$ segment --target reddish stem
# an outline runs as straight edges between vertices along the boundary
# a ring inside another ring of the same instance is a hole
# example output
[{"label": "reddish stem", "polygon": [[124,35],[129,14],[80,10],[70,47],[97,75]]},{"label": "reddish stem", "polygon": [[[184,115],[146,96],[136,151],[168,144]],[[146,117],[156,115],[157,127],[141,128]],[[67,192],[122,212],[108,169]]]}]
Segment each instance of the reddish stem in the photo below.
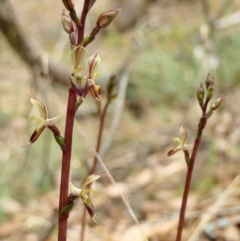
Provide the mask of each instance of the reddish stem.
[{"label": "reddish stem", "polygon": [[79,27],[78,28],[78,45],[81,44],[82,41],[84,37],[85,25],[86,18],[89,11],[89,7],[90,3],[91,0],[85,0],[84,3],[84,5],[82,11],[80,22],[81,26]]},{"label": "reddish stem", "polygon": [[61,215],[61,211],[63,207],[67,205],[68,189],[69,184],[70,166],[71,159],[72,143],[72,139],[74,120],[75,113],[76,107],[76,100],[77,100],[75,91],[71,88],[69,88],[69,91],[68,102],[66,119],[65,134],[65,142],[66,148],[63,152],[62,159],[61,180],[60,190],[59,207],[59,220],[58,237],[58,241],[66,241],[67,235],[67,227],[68,215]]},{"label": "reddish stem", "polygon": [[188,167],[187,174],[185,181],[184,191],[182,201],[179,219],[177,234],[175,241],[181,241],[183,227],[184,225],[186,208],[189,194],[194,166],[196,158],[200,144],[203,130],[206,125],[207,119],[206,112],[208,104],[211,98],[207,98],[203,107],[202,114],[198,125],[198,129],[197,136],[195,140],[193,149]]},{"label": "reddish stem", "polygon": [[[105,119],[107,112],[108,107],[110,103],[110,100],[108,100],[104,107],[103,111],[100,118],[100,123],[97,142],[96,148],[96,152],[99,153],[100,151],[100,149],[102,141],[102,136],[104,127]],[[91,175],[95,173],[96,168],[97,164],[97,160],[98,160],[96,155],[95,154],[92,167],[89,172],[88,175]]]},{"label": "reddish stem", "polygon": [[192,175],[195,161],[196,157],[199,147],[201,139],[202,131],[201,129],[200,132],[198,134],[199,138],[196,138],[194,145],[194,147],[190,161],[188,168],[187,174],[185,182],[184,192],[183,195],[182,202],[179,219],[178,229],[177,234],[176,241],[181,241],[182,232],[184,224],[186,208],[187,204],[188,198],[191,182]]}]

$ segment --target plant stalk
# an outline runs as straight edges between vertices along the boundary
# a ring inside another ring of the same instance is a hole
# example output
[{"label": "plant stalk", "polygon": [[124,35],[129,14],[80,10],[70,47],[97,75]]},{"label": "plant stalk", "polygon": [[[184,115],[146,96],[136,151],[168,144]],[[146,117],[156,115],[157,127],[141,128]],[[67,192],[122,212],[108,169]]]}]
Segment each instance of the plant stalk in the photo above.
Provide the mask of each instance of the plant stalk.
[{"label": "plant stalk", "polygon": [[196,158],[199,148],[203,131],[204,127],[205,128],[207,120],[206,112],[208,104],[211,98],[207,98],[203,107],[202,114],[198,126],[197,136],[195,140],[193,149],[188,167],[187,171],[187,175],[185,181],[184,191],[182,201],[179,218],[178,228],[177,231],[177,235],[175,241],[181,241],[183,227],[184,225],[186,209],[189,193],[191,184],[192,176],[193,171]]},{"label": "plant stalk", "polygon": [[201,129],[198,133],[198,138],[196,138],[192,154],[188,168],[186,177],[184,190],[181,207],[179,219],[178,229],[177,232],[176,241],[181,241],[182,232],[184,224],[186,208],[189,194],[192,176],[194,165],[196,157],[199,147],[201,139],[202,131]]},{"label": "plant stalk", "polygon": [[76,109],[76,94],[72,87],[71,88],[70,86],[69,91],[67,110],[66,118],[65,135],[65,142],[66,148],[63,152],[62,157],[61,181],[60,188],[59,209],[59,215],[58,226],[59,224],[58,233],[58,241],[66,241],[67,235],[67,228],[68,214],[64,215],[61,215],[61,211],[63,207],[67,205],[68,189],[69,185],[70,167],[71,160],[72,142],[73,128],[74,124],[74,120]]},{"label": "plant stalk", "polygon": [[80,21],[81,27],[78,27],[78,44],[82,44],[81,43],[84,37],[85,25],[86,18],[89,11],[89,7],[90,3],[91,0],[85,0],[84,3],[83,7]]}]

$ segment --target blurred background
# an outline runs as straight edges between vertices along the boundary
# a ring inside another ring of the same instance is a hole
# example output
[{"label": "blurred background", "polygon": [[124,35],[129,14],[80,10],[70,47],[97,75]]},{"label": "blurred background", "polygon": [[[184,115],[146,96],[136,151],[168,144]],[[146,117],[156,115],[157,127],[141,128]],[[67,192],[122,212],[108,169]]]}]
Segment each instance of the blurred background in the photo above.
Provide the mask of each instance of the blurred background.
[{"label": "blurred background", "polygon": [[[91,32],[99,15],[103,12],[118,6],[122,9],[110,27],[100,32],[95,41],[87,49],[86,58],[99,51],[102,62],[99,70],[100,76],[97,80],[103,90],[101,101],[105,102],[106,84],[112,74],[118,75],[118,96],[109,109],[104,135],[102,154],[103,160],[118,184],[113,187],[109,182],[107,176],[103,176],[94,186],[101,193],[92,199],[96,209],[97,225],[89,218],[85,240],[110,240],[118,241],[144,240],[120,198],[120,191],[125,194],[147,237],[152,241],[173,241],[176,233],[178,216],[186,171],[186,165],[182,153],[178,153],[172,157],[167,157],[167,152],[175,146],[171,139],[179,134],[179,128],[182,124],[188,132],[188,143],[193,143],[198,121],[201,113],[195,95],[200,82],[204,82],[208,73],[215,77],[215,99],[222,94],[226,97],[222,106],[210,119],[205,130],[193,177],[192,189],[188,204],[185,232],[183,240],[240,240],[240,182],[239,177],[240,109],[238,104],[240,100],[240,0],[204,0],[200,1],[178,0],[110,0],[96,1],[87,20],[86,35]],[[63,134],[69,81],[68,77],[71,72],[71,57],[68,36],[62,29],[61,20],[63,5],[61,1],[1,0],[0,5],[0,139],[0,240],[22,240],[31,241],[56,240],[57,234],[56,226],[61,162],[61,153],[50,132],[46,130],[35,144],[23,148],[38,123],[29,121],[29,116],[34,113],[28,95],[40,98],[47,105],[50,117],[61,115],[58,125]],[[97,108],[92,98],[87,98],[83,106],[78,110],[76,118],[71,169],[71,181],[79,188],[92,162],[99,122],[96,116]],[[81,217],[83,208],[81,200],[77,200],[69,219],[68,241],[80,240]],[[77,0],[73,2],[80,14],[83,1]],[[100,165],[97,170],[98,174],[105,173]]]}]

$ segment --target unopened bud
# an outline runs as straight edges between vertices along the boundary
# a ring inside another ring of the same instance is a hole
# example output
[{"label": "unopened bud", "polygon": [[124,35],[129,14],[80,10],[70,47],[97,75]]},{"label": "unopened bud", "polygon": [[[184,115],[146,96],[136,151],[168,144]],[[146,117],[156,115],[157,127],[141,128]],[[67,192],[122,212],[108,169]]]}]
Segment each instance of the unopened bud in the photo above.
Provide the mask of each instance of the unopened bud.
[{"label": "unopened bud", "polygon": [[223,100],[223,96],[222,96],[215,101],[210,104],[210,110],[214,111],[215,109],[216,111],[217,107],[218,109],[221,104]]},{"label": "unopened bud", "polygon": [[118,8],[117,6],[114,10],[110,10],[105,12],[100,15],[97,22],[97,26],[101,28],[106,28],[113,20],[116,16],[120,10],[119,6]]},{"label": "unopened bud", "polygon": [[75,31],[71,33],[70,32],[69,37],[71,45],[71,48],[74,48],[77,44],[78,39],[78,35],[76,31]]},{"label": "unopened bud", "polygon": [[207,89],[208,89],[211,84],[213,87],[214,82],[214,78],[210,76],[209,72],[208,74],[205,82]]},{"label": "unopened bud", "polygon": [[67,10],[71,11],[70,12],[74,10],[74,5],[71,0],[63,0],[63,3]]},{"label": "unopened bud", "polygon": [[208,86],[207,94],[207,98],[210,99],[212,98],[214,89],[213,87],[213,83],[209,83],[211,84]]},{"label": "unopened bud", "polygon": [[199,101],[202,101],[204,99],[205,93],[204,88],[201,82],[200,85],[197,91],[196,95]]},{"label": "unopened bud", "polygon": [[69,16],[65,13],[65,12],[64,10],[61,17],[62,21],[62,24],[65,31],[69,34],[73,32],[74,30],[74,26],[73,22]]}]

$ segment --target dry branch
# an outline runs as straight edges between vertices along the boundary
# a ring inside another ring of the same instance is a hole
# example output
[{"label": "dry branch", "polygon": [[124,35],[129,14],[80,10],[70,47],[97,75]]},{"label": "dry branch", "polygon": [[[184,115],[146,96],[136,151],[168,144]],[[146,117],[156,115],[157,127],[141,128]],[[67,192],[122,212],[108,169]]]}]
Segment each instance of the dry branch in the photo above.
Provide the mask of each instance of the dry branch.
[{"label": "dry branch", "polygon": [[36,48],[29,38],[29,35],[26,35],[20,25],[13,8],[9,0],[0,0],[0,28],[2,32],[5,36],[7,40],[12,47],[21,58],[28,66],[32,70],[36,71],[40,74],[44,76],[49,76],[53,81],[64,85],[68,85],[68,76],[70,75],[70,71],[67,67],[62,64],[59,64],[53,61],[46,58],[46,54],[42,51]]}]

